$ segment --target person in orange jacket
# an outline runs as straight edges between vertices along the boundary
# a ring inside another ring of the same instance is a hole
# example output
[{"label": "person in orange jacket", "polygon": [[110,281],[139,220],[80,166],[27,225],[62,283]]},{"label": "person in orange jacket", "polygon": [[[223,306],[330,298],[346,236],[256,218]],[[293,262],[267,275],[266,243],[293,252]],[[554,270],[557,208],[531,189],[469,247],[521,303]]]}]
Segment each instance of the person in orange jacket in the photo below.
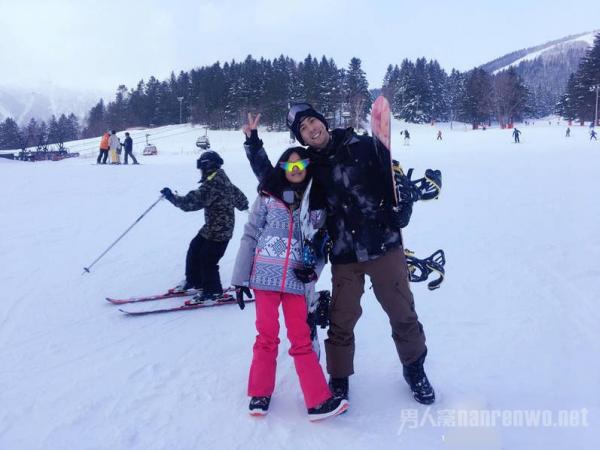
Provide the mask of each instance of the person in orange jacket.
[{"label": "person in orange jacket", "polygon": [[108,131],[106,131],[102,137],[101,140],[99,150],[99,154],[97,158],[97,164],[106,164],[110,147],[109,144],[110,135]]}]

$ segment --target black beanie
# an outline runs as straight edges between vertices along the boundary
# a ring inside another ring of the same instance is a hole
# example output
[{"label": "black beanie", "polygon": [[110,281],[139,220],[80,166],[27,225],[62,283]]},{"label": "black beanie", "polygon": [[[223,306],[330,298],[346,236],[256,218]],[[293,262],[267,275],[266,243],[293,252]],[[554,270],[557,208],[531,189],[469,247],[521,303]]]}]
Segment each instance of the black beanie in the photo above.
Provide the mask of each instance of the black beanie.
[{"label": "black beanie", "polygon": [[301,145],[306,145],[302,138],[299,130],[301,121],[307,117],[313,117],[322,122],[327,130],[329,130],[328,124],[324,116],[318,112],[308,103],[301,103],[292,105],[288,113],[287,125]]}]

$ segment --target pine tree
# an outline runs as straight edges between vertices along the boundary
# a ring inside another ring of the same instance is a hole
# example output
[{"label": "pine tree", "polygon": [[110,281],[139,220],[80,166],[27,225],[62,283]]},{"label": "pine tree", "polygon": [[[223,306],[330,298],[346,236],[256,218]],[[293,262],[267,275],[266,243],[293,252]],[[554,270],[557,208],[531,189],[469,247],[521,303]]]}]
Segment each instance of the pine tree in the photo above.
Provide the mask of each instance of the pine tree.
[{"label": "pine tree", "polygon": [[475,68],[466,75],[465,84],[465,95],[461,106],[462,114],[461,119],[472,124],[474,129],[481,123],[491,121],[492,110],[493,106],[493,89],[491,76],[484,70],[480,68]]},{"label": "pine tree", "polygon": [[27,146],[35,145],[38,140],[39,128],[39,124],[35,118],[31,118],[26,127],[24,131],[27,138]]},{"label": "pine tree", "polygon": [[37,148],[38,152],[40,150],[47,149],[48,141],[48,127],[45,121],[41,121],[39,124],[37,138],[33,143]]},{"label": "pine tree", "polygon": [[578,102],[579,116],[580,120],[593,121],[596,113],[596,89],[600,89],[600,32],[595,37],[593,45],[582,60],[576,76],[577,86],[579,100]]},{"label": "pine tree", "polygon": [[353,57],[350,62],[346,75],[345,86],[346,103],[348,104],[350,112],[350,118],[351,122],[356,129],[360,128],[362,123],[366,121],[367,116],[370,112],[372,100],[369,90],[365,72],[361,69],[361,59]]},{"label": "pine tree", "polygon": [[341,78],[340,71],[337,67],[333,59],[327,59],[324,55],[319,63],[318,72],[320,99],[316,105],[329,123],[330,127],[334,127],[341,123],[340,118],[341,111],[344,99],[343,94],[343,83]]},{"label": "pine tree", "polygon": [[431,120],[447,120],[448,116],[448,108],[446,92],[447,86],[447,75],[436,60],[431,60],[427,66],[427,75],[429,83],[429,89],[431,94],[430,117]]},{"label": "pine tree", "polygon": [[81,129],[78,118],[72,112],[67,118],[68,121],[67,126],[67,141],[78,140],[81,134]]},{"label": "pine tree", "polygon": [[392,110],[396,118],[407,120],[412,120],[414,113],[414,107],[416,107],[416,101],[413,106],[417,88],[415,82],[415,66],[413,62],[407,59],[404,59],[401,64],[398,75],[397,86],[392,106]]},{"label": "pine tree", "polygon": [[448,118],[450,121],[452,129],[453,122],[459,118],[464,116],[462,108],[463,100],[465,96],[465,76],[460,72],[454,69],[452,69],[447,81],[447,88],[445,92],[448,111]]},{"label": "pine tree", "polygon": [[126,85],[119,85],[115,96],[115,100],[107,105],[105,117],[106,122],[111,125],[110,127],[118,130],[125,129],[128,123],[128,91]]},{"label": "pine tree", "polygon": [[[104,101],[101,99],[95,106],[91,108],[87,118],[87,126],[83,133],[83,137],[86,138],[102,135],[108,128],[105,116],[106,111],[105,110]],[[46,145],[48,141],[48,131],[46,131],[45,135],[44,144],[41,145]]]},{"label": "pine tree", "polygon": [[9,117],[0,124],[0,149],[20,149],[24,150],[27,146],[26,139],[15,120]]},{"label": "pine tree", "polygon": [[132,90],[129,94],[127,117],[127,127],[147,125],[146,118],[147,114],[145,112],[146,105],[145,92],[145,84],[144,80],[140,80],[137,85],[135,90]]},{"label": "pine tree", "polygon": [[509,67],[508,69],[495,75],[493,79],[494,101],[496,112],[498,122],[503,126],[506,124],[511,124],[516,120],[520,120],[528,109],[529,92],[522,79],[517,73],[514,67]]},{"label": "pine tree", "polygon": [[576,80],[575,82],[575,74],[571,74],[569,78],[565,92],[557,104],[555,109],[556,113],[565,119],[569,121],[575,120],[578,114],[577,107],[576,99],[574,97]]}]

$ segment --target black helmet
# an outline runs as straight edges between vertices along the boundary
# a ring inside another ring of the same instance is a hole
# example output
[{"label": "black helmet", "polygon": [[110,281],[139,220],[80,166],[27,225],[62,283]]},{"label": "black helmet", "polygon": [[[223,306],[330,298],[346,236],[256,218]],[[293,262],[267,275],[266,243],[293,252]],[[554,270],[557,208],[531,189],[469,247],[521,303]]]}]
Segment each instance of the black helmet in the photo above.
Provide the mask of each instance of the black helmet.
[{"label": "black helmet", "polygon": [[200,157],[197,161],[197,168],[204,172],[210,172],[219,169],[222,165],[224,161],[217,152],[213,151],[205,151]]}]

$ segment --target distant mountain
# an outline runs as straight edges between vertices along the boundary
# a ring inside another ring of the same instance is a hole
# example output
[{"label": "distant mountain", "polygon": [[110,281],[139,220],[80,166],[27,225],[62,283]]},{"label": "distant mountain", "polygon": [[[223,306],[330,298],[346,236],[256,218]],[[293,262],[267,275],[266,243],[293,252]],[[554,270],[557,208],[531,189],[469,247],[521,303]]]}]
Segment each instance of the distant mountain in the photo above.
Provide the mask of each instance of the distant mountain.
[{"label": "distant mountain", "polygon": [[492,73],[508,68],[510,66],[517,66],[522,62],[531,61],[538,57],[542,57],[542,59],[551,59],[567,52],[572,49],[578,49],[584,52],[589,47],[593,44],[593,40],[596,33],[600,32],[599,30],[572,35],[545,43],[537,46],[515,51],[480,66],[483,69]]},{"label": "distant mountain", "polygon": [[0,86],[0,122],[10,116],[20,124],[25,124],[32,118],[48,120],[53,114],[58,117],[63,114],[67,115],[73,112],[81,121],[88,112],[90,108],[98,102],[100,98],[109,96],[104,92],[76,91],[49,85],[29,89],[20,87],[8,86]]},{"label": "distant mountain", "polygon": [[560,97],[564,92],[570,74],[576,72],[581,59],[592,45],[595,36],[600,30],[572,35],[536,46],[516,51],[503,56],[485,64],[480,67],[491,73],[497,73],[510,67],[514,67],[517,72],[524,80],[532,94],[535,101],[534,109],[535,115],[539,117],[552,114],[555,106]]}]

